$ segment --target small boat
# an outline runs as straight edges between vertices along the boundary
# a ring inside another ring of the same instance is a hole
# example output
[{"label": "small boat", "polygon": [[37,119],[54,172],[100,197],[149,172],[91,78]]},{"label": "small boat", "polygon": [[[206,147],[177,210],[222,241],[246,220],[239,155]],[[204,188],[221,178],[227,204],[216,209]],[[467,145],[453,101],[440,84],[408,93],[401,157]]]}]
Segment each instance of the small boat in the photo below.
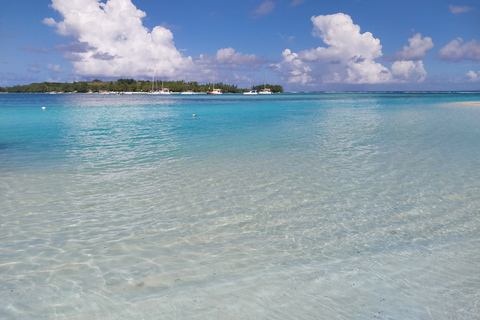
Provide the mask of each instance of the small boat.
[{"label": "small boat", "polygon": [[213,94],[217,95],[218,94],[222,94],[221,89],[215,89],[214,87],[213,91],[210,91],[206,93],[209,94]]},{"label": "small boat", "polygon": [[215,84],[215,78],[216,72],[214,72],[213,80],[212,84],[213,82],[213,89],[212,91],[208,91],[207,94],[212,94],[212,95],[216,94],[214,95],[222,94],[221,89],[216,89],[214,88]]},{"label": "small boat", "polygon": [[243,92],[244,95],[257,95],[258,93],[259,92],[255,89],[251,89],[247,92]]},{"label": "small boat", "polygon": [[170,90],[167,88],[163,88],[162,86],[162,88],[159,92],[159,94],[166,95],[167,95],[171,94]]},{"label": "small boat", "polygon": [[264,88],[258,93],[261,94],[272,94],[272,92],[270,88],[266,88],[266,77],[265,75],[264,84]]},{"label": "small boat", "polygon": [[171,93],[169,89],[167,88],[163,88],[160,90],[155,90],[148,92],[148,94],[157,95],[170,95]]},{"label": "small boat", "polygon": [[259,93],[260,94],[272,94],[272,92],[270,88],[266,88],[262,89]]},{"label": "small boat", "polygon": [[185,95],[183,94],[188,95],[196,94],[193,90],[187,90],[182,92],[179,94]]},{"label": "small boat", "polygon": [[[158,90],[157,85],[157,74],[155,70],[155,77],[152,78],[152,88],[150,92],[147,94],[151,94],[155,95],[159,94],[163,95],[167,95],[171,94],[170,90],[168,88],[164,88],[163,85],[163,78],[162,81],[162,89],[160,90]],[[154,85],[155,83],[155,87],[154,89]]]}]

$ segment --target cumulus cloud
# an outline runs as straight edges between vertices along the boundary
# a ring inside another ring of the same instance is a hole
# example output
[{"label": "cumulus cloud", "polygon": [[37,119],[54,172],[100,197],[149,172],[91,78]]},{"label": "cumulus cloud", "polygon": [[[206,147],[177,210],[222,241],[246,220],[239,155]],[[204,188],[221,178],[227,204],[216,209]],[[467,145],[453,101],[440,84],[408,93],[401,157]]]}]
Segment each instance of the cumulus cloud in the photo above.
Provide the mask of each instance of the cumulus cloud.
[{"label": "cumulus cloud", "polygon": [[458,38],[453,40],[445,46],[441,48],[437,56],[437,58],[444,60],[458,61],[465,60],[480,60],[480,43],[475,40],[465,43],[462,38]]},{"label": "cumulus cloud", "polygon": [[275,7],[275,3],[273,1],[267,0],[263,2],[262,2],[258,8],[252,13],[253,17],[260,17],[268,14],[272,12]]},{"label": "cumulus cloud", "polygon": [[156,26],[151,31],[142,25],[142,19],[146,16],[145,12],[137,9],[130,0],[108,0],[105,4],[96,0],[52,0],[51,7],[59,12],[63,16],[63,21],[56,22],[53,18],[47,18],[42,21],[55,29],[59,34],[75,38],[76,49],[72,44],[57,48],[63,50],[72,50],[65,56],[73,63],[73,73],[84,76],[103,76],[108,77],[135,76],[150,76],[156,69],[162,76],[170,77],[182,71],[191,68],[193,63],[191,58],[183,56],[175,47],[171,31],[161,26]]},{"label": "cumulus cloud", "polygon": [[386,57],[387,60],[394,61],[406,61],[417,60],[425,57],[427,51],[433,48],[434,46],[432,39],[429,37],[425,37],[422,39],[421,33],[416,33],[413,37],[408,39],[409,45],[403,47],[401,51],[398,52],[394,55],[390,57]]},{"label": "cumulus cloud", "polygon": [[477,82],[480,81],[480,71],[478,72],[477,72],[470,70],[471,71],[467,72],[467,76],[469,80],[469,81],[473,82]]},{"label": "cumulus cloud", "polygon": [[350,16],[339,12],[338,14],[323,16],[322,15],[310,18],[314,25],[313,35],[322,39],[328,47],[322,47],[301,53],[300,56],[313,61],[317,60],[329,63],[328,68],[333,76],[332,78],[324,80],[337,82],[339,78],[341,82],[350,83],[381,83],[389,80],[391,76],[389,71],[383,66],[373,60],[382,55],[380,41],[379,39],[374,38],[370,32],[360,33],[360,27],[354,24]]},{"label": "cumulus cloud", "polygon": [[399,82],[422,82],[427,78],[427,74],[424,68],[423,61],[419,61],[415,62],[411,61],[397,61],[392,64],[391,71],[395,79]]},{"label": "cumulus cloud", "polygon": [[458,14],[468,12],[474,10],[474,8],[466,6],[461,6],[449,5],[449,9],[451,13],[456,14]]},{"label": "cumulus cloud", "polygon": [[312,35],[321,39],[326,46],[306,50],[295,53],[288,49],[282,52],[283,61],[272,66],[278,71],[291,83],[299,83],[306,84],[318,82],[325,83],[365,84],[400,83],[409,81],[418,82],[424,81],[427,75],[422,61],[405,61],[416,59],[423,56],[433,45],[430,38],[421,38],[420,33],[409,40],[411,46],[405,46],[400,53],[404,61],[397,61],[392,64],[392,71],[374,60],[382,56],[382,47],[379,40],[369,32],[360,33],[360,26],[354,24],[350,16],[342,13],[337,14],[313,16],[311,20],[314,26]]},{"label": "cumulus cloud", "polygon": [[297,83],[306,84],[312,81],[313,78],[309,75],[311,68],[303,61],[299,57],[298,53],[292,53],[290,49],[286,49],[282,54],[283,59],[284,59],[282,63],[275,65],[276,69],[282,73],[287,75],[288,81],[290,83]]}]

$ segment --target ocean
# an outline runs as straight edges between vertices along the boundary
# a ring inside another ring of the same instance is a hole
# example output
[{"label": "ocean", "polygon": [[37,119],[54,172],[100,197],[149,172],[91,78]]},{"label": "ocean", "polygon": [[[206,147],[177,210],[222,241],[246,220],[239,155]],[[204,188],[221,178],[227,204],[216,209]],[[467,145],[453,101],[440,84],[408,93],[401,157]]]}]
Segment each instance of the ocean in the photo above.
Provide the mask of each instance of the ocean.
[{"label": "ocean", "polygon": [[217,96],[198,95],[0,94],[0,313],[2,319],[480,319],[480,93],[331,93],[298,93],[251,96],[228,94]]}]

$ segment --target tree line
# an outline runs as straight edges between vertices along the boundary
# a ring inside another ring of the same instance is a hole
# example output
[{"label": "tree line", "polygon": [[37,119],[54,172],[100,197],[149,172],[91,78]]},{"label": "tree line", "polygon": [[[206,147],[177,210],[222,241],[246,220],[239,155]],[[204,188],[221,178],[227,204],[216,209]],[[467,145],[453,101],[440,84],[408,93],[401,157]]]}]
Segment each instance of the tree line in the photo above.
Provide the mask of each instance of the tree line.
[{"label": "tree line", "polygon": [[[160,89],[162,85],[161,81],[156,82],[130,79],[119,79],[116,81],[110,81],[106,82],[96,79],[89,82],[84,81],[80,82],[66,83],[49,82],[33,83],[26,85],[18,85],[10,87],[0,87],[0,92],[15,93],[46,93],[50,92],[77,93],[82,93],[106,91],[115,92],[148,92],[152,90]],[[250,90],[243,88],[239,88],[235,85],[231,85],[222,83],[214,83],[200,84],[195,81],[190,82],[180,81],[164,81],[163,86],[173,92],[180,92],[188,90],[192,90],[196,92],[204,92],[211,91],[213,88],[220,89],[225,93],[240,93]],[[263,85],[253,86],[252,89],[262,90],[265,87],[270,89],[275,93],[283,93],[283,86],[277,85],[261,84]]]}]

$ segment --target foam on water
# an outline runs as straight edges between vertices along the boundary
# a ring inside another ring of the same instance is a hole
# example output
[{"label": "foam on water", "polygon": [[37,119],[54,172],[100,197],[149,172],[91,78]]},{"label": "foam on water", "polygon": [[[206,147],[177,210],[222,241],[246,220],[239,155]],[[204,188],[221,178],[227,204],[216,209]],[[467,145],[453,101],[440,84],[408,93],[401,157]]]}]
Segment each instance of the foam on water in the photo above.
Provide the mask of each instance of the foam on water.
[{"label": "foam on water", "polygon": [[290,94],[259,97],[226,94],[220,97],[194,96],[10,95],[0,95],[0,224],[0,309],[3,318],[205,319],[333,319],[450,319],[476,319],[480,313],[480,275],[477,269],[480,262],[480,198],[480,109],[443,103],[479,99],[478,94]]}]

